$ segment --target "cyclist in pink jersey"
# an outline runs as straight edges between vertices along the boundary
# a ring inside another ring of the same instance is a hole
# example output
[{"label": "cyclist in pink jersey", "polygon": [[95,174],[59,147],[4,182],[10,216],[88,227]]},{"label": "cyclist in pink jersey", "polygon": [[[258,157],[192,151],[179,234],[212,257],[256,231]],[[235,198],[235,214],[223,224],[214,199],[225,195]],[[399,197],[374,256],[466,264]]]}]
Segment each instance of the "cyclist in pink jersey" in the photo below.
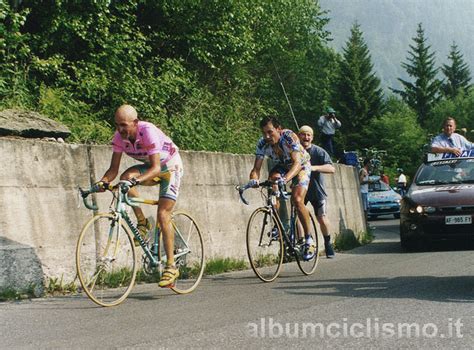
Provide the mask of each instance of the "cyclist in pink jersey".
[{"label": "cyclist in pink jersey", "polygon": [[[115,124],[117,130],[112,140],[113,152],[110,167],[98,183],[99,188],[114,180],[118,174],[123,152],[143,163],[131,167],[121,174],[120,179],[129,181],[130,189],[128,193],[130,197],[138,197],[138,191],[134,186],[138,185],[153,186],[159,182],[160,186],[157,220],[162,231],[165,250],[167,257],[167,263],[159,284],[160,288],[173,286],[176,279],[179,275],[179,271],[175,265],[173,248],[174,244],[174,237],[170,223],[171,217],[179,192],[180,182],[183,172],[183,167],[178,148],[161,130],[151,123],[139,120],[136,109],[129,105],[121,105],[115,113]],[[132,207],[137,218],[139,231],[143,236],[152,228],[150,223],[145,217],[141,207]],[[160,180],[157,176],[162,171],[169,171],[168,176]]]}]

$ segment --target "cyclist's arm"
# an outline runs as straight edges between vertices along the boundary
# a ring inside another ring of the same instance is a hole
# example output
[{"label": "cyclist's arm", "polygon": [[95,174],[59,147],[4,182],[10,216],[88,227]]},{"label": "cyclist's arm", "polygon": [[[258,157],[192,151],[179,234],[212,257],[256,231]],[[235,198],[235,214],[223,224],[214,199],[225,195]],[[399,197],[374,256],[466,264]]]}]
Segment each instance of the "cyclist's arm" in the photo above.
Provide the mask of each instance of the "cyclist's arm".
[{"label": "cyclist's arm", "polygon": [[290,156],[292,160],[292,165],[288,172],[286,173],[285,178],[287,182],[288,182],[301,171],[302,167],[300,161],[301,163],[301,152],[297,151],[290,152]]},{"label": "cyclist's arm", "polygon": [[118,173],[120,165],[122,154],[122,152],[113,152],[110,165],[108,170],[107,170],[103,176],[100,181],[107,183],[109,183],[113,181],[116,177]]},{"label": "cyclist's arm", "polygon": [[259,180],[260,178],[260,173],[264,158],[256,158],[254,164],[253,168],[250,173],[249,178],[251,180]]},{"label": "cyclist's arm", "polygon": [[149,161],[150,165],[146,172],[136,178],[137,181],[141,182],[145,182],[151,180],[159,175],[159,174],[161,170],[160,155],[159,153],[154,153],[156,154],[149,155]]}]

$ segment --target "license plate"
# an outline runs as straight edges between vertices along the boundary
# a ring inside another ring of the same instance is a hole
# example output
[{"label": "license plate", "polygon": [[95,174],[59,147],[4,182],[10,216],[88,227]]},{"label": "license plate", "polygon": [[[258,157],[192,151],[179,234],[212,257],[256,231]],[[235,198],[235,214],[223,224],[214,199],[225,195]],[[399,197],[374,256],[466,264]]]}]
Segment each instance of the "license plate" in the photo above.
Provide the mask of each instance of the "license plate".
[{"label": "license plate", "polygon": [[466,215],[462,216],[446,216],[445,219],[445,224],[447,225],[466,224],[471,224],[472,222],[472,217],[469,215]]},{"label": "license plate", "polygon": [[382,210],[386,210],[392,208],[389,206],[381,206],[380,209]]}]

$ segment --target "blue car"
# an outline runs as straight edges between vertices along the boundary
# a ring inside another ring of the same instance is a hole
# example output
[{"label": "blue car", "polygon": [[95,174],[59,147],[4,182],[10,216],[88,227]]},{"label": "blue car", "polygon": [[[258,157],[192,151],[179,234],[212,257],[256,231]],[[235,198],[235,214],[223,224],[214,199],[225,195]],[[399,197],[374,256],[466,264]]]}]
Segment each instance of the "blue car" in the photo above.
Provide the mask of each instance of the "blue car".
[{"label": "blue car", "polygon": [[395,218],[400,218],[400,208],[401,196],[396,192],[388,185],[380,180],[380,176],[370,176],[369,179],[368,208],[368,218],[374,219],[380,215],[394,215]]}]

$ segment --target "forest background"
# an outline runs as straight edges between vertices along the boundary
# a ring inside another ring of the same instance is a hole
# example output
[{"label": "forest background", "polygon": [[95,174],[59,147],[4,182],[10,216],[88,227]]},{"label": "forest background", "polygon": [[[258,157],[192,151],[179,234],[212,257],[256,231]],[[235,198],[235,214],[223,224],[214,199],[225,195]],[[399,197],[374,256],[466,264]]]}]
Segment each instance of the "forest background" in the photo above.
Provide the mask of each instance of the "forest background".
[{"label": "forest background", "polygon": [[[330,31],[331,13],[321,8],[318,1],[296,0],[202,0],[131,0],[117,1],[93,0],[71,1],[10,0],[0,3],[0,109],[17,108],[37,111],[68,126],[72,132],[69,142],[94,143],[109,143],[113,132],[113,114],[118,105],[125,103],[135,105],[142,119],[155,123],[169,135],[181,149],[253,154],[259,136],[258,121],[268,113],[278,116],[284,127],[297,130],[282,88],[283,84],[299,125],[308,124],[317,132],[316,121],[329,105],[335,108],[343,125],[337,135],[337,159],[347,150],[380,149],[388,152],[384,159],[385,170],[393,177],[400,166],[411,176],[421,161],[424,147],[433,135],[440,132],[442,120],[450,114],[456,118],[460,129],[472,140],[474,125],[474,94],[470,84],[470,71],[455,37],[445,43],[448,58],[439,66],[422,23],[413,29],[404,62],[390,62],[405,71],[397,87],[383,88],[372,63],[372,57],[359,22],[343,23],[349,33],[339,53],[334,47]],[[319,135],[315,134],[315,144],[319,143]]]}]

